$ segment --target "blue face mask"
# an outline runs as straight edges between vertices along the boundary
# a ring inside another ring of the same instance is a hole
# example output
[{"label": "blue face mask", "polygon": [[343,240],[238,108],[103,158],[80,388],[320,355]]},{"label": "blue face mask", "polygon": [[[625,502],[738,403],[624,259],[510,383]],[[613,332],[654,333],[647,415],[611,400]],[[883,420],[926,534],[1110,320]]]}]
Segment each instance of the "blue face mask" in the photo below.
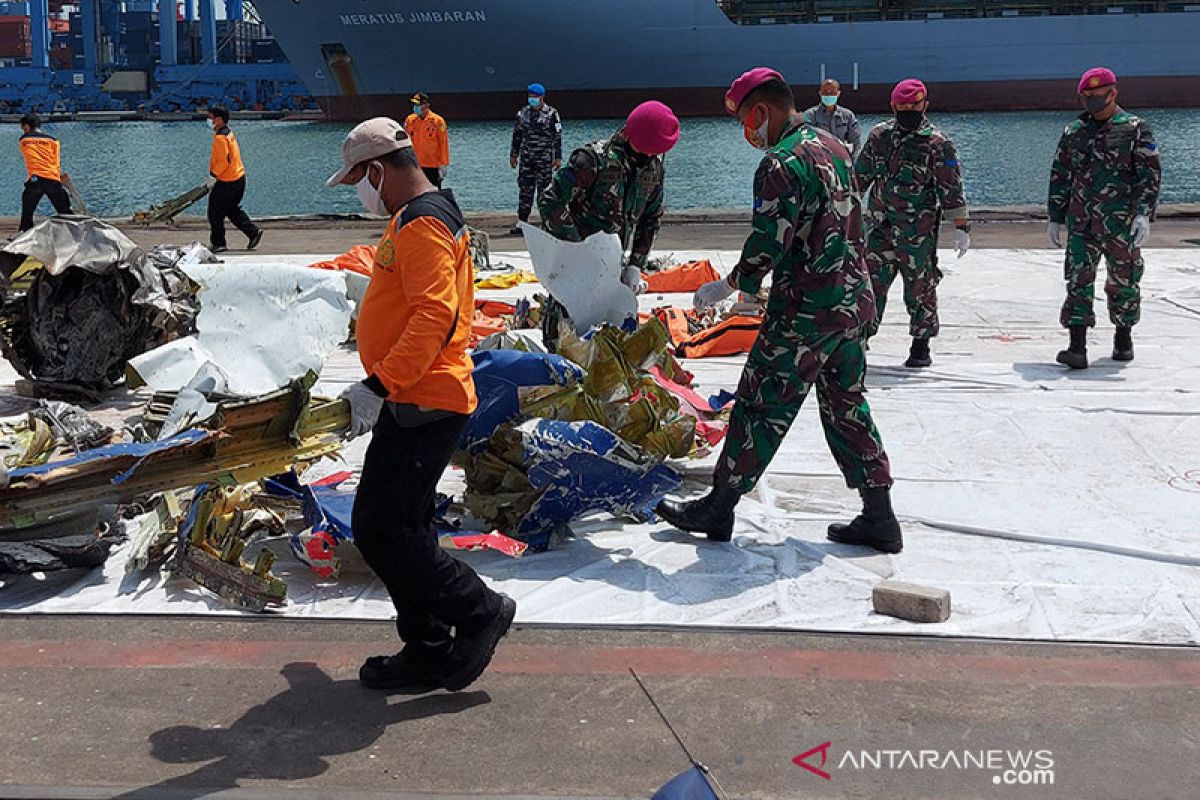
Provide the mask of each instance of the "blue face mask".
[{"label": "blue face mask", "polygon": [[422,113],[422,105],[414,104],[413,107],[413,113],[419,115]]},{"label": "blue face mask", "polygon": [[821,95],[821,100],[823,104],[827,107],[832,107],[837,105],[839,97],[836,95]]},{"label": "blue face mask", "polygon": [[528,103],[531,107],[538,108],[541,104],[541,98],[536,96],[532,96],[528,98]]}]

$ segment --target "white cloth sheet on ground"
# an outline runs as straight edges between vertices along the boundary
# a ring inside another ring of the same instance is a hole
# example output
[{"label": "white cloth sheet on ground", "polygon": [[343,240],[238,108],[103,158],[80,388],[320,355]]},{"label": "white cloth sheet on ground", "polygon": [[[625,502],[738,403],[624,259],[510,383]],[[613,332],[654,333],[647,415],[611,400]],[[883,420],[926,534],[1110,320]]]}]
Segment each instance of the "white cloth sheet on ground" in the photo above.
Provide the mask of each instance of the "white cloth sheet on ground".
[{"label": "white cloth sheet on ground", "polygon": [[[1136,361],[1123,366],[1109,360],[1111,333],[1100,288],[1097,309],[1101,323],[1090,338],[1091,369],[1072,373],[1052,361],[1066,339],[1056,320],[1063,295],[1061,251],[975,250],[961,260],[942,258],[942,334],[933,344],[934,367],[917,372],[902,367],[909,341],[900,285],[894,286],[883,330],[871,345],[868,396],[898,479],[893,498],[907,535],[904,553],[891,557],[826,542],[825,526],[855,514],[858,500],[842,482],[821,435],[814,396],[810,398],[763,482],[740,506],[734,543],[709,544],[660,524],[632,525],[598,517],[576,524],[577,537],[558,550],[513,561],[484,552],[462,555],[495,587],[517,598],[519,623],[710,626],[1192,644],[1200,640],[1200,409],[1200,251],[1148,251],[1142,322],[1135,330]],[[124,553],[118,549],[101,572],[18,579],[0,591],[0,610],[14,612],[229,613],[216,598],[182,582],[147,578],[123,592]],[[389,618],[393,612],[381,585],[350,557],[340,582],[324,584],[291,557],[281,542],[278,571],[289,581],[290,604],[281,614],[306,617]],[[882,578],[895,578],[950,589],[954,612],[946,624],[916,625],[873,614],[871,587]],[[687,361],[702,395],[736,386],[743,358]],[[327,362],[320,388],[332,394],[362,375],[355,354],[343,348]],[[685,465],[688,490],[703,491],[711,460]],[[679,260],[708,256],[723,274],[735,263],[736,253],[676,252]],[[691,301],[686,295],[640,297],[642,309]],[[501,299],[529,296],[540,287],[529,285],[479,295]],[[360,464],[366,441],[359,440],[344,454],[351,465]],[[461,488],[461,472],[448,471],[443,489]],[[529,262],[521,253],[500,256],[524,268]]]}]

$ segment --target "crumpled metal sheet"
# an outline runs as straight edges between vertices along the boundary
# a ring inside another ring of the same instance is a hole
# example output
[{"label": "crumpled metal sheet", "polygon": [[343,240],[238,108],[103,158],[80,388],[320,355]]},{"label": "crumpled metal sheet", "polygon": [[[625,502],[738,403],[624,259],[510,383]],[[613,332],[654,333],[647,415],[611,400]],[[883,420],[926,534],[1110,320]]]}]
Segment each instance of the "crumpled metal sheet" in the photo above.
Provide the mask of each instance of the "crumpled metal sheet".
[{"label": "crumpled metal sheet", "polygon": [[616,234],[597,233],[580,242],[562,241],[527,223],[520,223],[533,267],[538,279],[567,310],[576,332],[582,334],[594,326],[607,323],[620,326],[631,317],[636,320],[638,312],[638,299],[620,280],[623,267],[622,245]]},{"label": "crumpled metal sheet", "polygon": [[473,353],[474,368],[473,373],[478,404],[462,436],[459,446],[468,451],[478,451],[501,425],[518,417],[521,412],[519,388],[535,386],[569,387],[577,385],[586,377],[583,369],[562,356],[501,349]]},{"label": "crumpled metal sheet", "polygon": [[[311,372],[318,374],[328,354],[346,340],[351,314],[344,273],[278,264],[188,264],[183,270],[201,287],[196,335],[182,338],[130,360],[131,383],[148,385],[156,391],[169,391],[187,387],[244,398],[276,390]],[[197,378],[207,385],[196,385]]]},{"label": "crumpled metal sheet", "polygon": [[0,534],[0,575],[53,571],[72,568],[88,568],[98,566],[105,562],[113,546],[125,539],[124,527],[117,515],[117,506],[107,505],[71,515],[53,522],[20,531],[20,535]]},{"label": "crumpled metal sheet", "polygon": [[269,548],[261,548],[252,564],[241,560],[247,546],[264,526],[268,534],[282,532],[282,521],[269,512],[261,511],[267,518],[265,525],[251,507],[252,487],[222,487],[203,483],[197,487],[184,522],[179,527],[177,548],[170,562],[170,572],[189,579],[218,595],[222,600],[238,609],[257,612],[286,604],[287,589],[284,582],[270,572],[276,557]]},{"label": "crumpled metal sheet", "polygon": [[499,431],[489,442],[487,450],[466,464],[468,490],[464,501],[470,511],[511,536],[527,543],[533,551],[545,550],[564,533],[569,522],[590,513],[603,512],[644,522],[653,518],[653,507],[682,481],[676,472],[596,423],[538,419]]},{"label": "crumpled metal sheet", "polygon": [[0,490],[0,537],[8,536],[11,530],[26,528],[108,503],[127,503],[162,491],[212,482],[223,484],[252,482],[284,471],[297,462],[310,461],[337,452],[342,446],[341,434],[349,423],[349,405],[344,401],[310,400],[306,388],[300,384],[258,398],[221,401],[213,430],[191,429],[157,442],[117,445],[86,451],[77,456],[37,467],[13,470],[8,488]]},{"label": "crumpled metal sheet", "polygon": [[99,274],[108,274],[121,265],[136,261],[144,257],[143,251],[117,228],[97,219],[53,217],[20,234],[3,246],[4,253],[34,259],[42,263],[46,272],[52,275],[61,275],[71,266]]},{"label": "crumpled metal sheet", "polygon": [[[337,544],[353,540],[352,515],[356,493],[341,490],[339,486],[353,476],[348,472],[339,472],[309,484],[302,483],[296,473],[292,471],[262,482],[268,493],[298,501],[302,507],[306,529],[292,534],[289,542],[293,553],[321,578],[336,578],[340,568],[340,560],[336,554]],[[522,556],[528,547],[495,531],[488,533],[459,531],[445,518],[451,504],[449,498],[443,498],[437,509],[435,523],[441,548],[460,550],[492,550],[514,558]]]},{"label": "crumpled metal sheet", "polygon": [[9,294],[1,315],[0,344],[4,355],[24,378],[48,384],[66,384],[99,390],[109,388],[119,380],[128,359],[192,331],[198,309],[194,296],[195,286],[178,267],[181,259],[203,257],[198,251],[177,255],[167,251],[148,255],[115,228],[97,220],[51,218],[6,244],[0,259],[0,270],[6,277],[28,257],[43,262],[25,294]]},{"label": "crumpled metal sheet", "polygon": [[573,420],[590,420],[603,425],[627,441],[644,448],[660,458],[680,458],[691,454],[695,439],[696,419],[680,411],[679,401],[655,381],[647,370],[671,365],[667,331],[660,321],[652,319],[632,334],[608,325],[590,331],[588,336],[579,338],[567,333],[560,342],[559,352],[585,368],[587,375],[582,383],[563,390],[527,392],[522,399],[522,412],[528,416]]}]

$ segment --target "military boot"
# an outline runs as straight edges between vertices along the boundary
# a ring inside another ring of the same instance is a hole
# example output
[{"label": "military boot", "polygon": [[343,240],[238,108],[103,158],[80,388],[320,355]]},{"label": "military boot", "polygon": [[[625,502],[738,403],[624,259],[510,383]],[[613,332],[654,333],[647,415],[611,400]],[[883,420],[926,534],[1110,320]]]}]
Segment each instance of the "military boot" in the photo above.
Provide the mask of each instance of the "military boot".
[{"label": "military boot", "polygon": [[828,527],[827,538],[832,541],[843,544],[867,546],[882,552],[894,554],[901,552],[903,545],[901,529],[892,509],[890,499],[890,489],[886,487],[864,488],[859,490],[863,501],[863,511],[848,524],[835,523]]},{"label": "military boot", "polygon": [[1072,369],[1084,369],[1088,366],[1086,346],[1087,327],[1081,325],[1069,326],[1070,343],[1068,349],[1059,352],[1056,359],[1058,363],[1065,365]]},{"label": "military boot", "polygon": [[726,487],[715,487],[705,496],[697,500],[685,502],[665,499],[659,503],[655,510],[664,520],[681,530],[694,533],[704,533],[710,541],[727,542],[731,540],[735,520],[734,509],[740,498],[740,493]]},{"label": "military boot", "polygon": [[929,346],[929,339],[925,338],[913,338],[909,356],[904,365],[910,368],[921,368],[931,366],[932,362]]},{"label": "military boot", "polygon": [[1132,361],[1134,358],[1134,354],[1132,338],[1132,328],[1128,326],[1118,326],[1115,331],[1112,358],[1115,361]]}]

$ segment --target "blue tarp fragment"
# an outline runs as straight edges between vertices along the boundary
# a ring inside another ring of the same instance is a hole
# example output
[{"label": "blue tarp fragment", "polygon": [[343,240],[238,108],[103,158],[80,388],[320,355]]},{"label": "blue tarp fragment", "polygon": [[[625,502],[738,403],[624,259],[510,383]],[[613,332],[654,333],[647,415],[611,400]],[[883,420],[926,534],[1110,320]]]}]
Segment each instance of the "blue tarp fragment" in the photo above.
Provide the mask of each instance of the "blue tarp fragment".
[{"label": "blue tarp fragment", "polygon": [[721,800],[709,783],[702,768],[698,766],[693,766],[686,771],[678,775],[662,787],[652,796],[651,800]]},{"label": "blue tarp fragment", "polygon": [[729,404],[736,401],[736,395],[726,390],[721,390],[709,398],[709,404],[713,412],[719,412]]},{"label": "blue tarp fragment", "polygon": [[512,535],[530,544],[531,550],[544,549],[557,529],[589,513],[603,512],[644,521],[654,519],[653,507],[669,492],[681,484],[681,477],[668,466],[658,463],[646,463],[640,453],[607,429],[591,421],[573,422],[540,419],[527,421],[516,429],[522,437],[528,480],[534,488],[543,491]]},{"label": "blue tarp fragment", "polygon": [[541,353],[530,353],[514,350],[498,349],[473,353],[474,367],[473,375],[478,399],[478,405],[460,441],[460,447],[470,452],[478,452],[499,426],[518,417],[520,412],[518,389],[522,387],[555,385],[568,387],[584,380],[585,372],[580,366],[558,355]]}]

